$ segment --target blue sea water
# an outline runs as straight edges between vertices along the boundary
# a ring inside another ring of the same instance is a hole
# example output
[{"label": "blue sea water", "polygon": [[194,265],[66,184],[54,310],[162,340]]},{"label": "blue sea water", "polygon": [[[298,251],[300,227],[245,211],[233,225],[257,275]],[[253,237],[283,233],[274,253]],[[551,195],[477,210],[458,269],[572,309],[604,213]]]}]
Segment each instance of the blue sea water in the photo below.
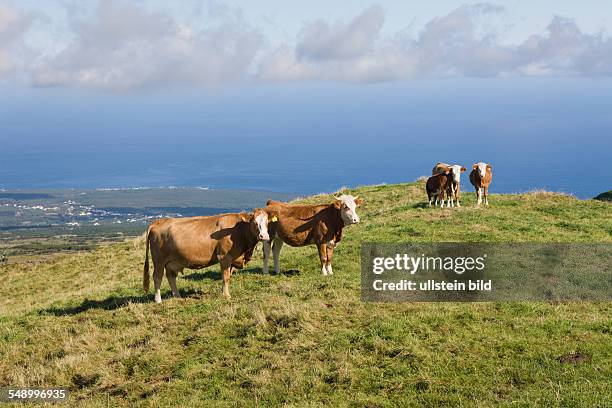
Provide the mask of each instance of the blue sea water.
[{"label": "blue sea water", "polygon": [[[612,80],[489,80],[425,81],[398,84],[344,85],[317,84],[255,86],[208,91],[176,90],[170,93],[108,94],[52,89],[13,90],[0,93],[0,188],[97,188],[151,186],[197,186],[232,189],[256,189],[303,194],[335,191],[338,187],[410,181],[427,174],[438,160],[468,166],[478,161],[492,163],[494,178],[490,191],[507,193],[541,189],[566,192],[585,199],[612,188],[609,166],[612,161]],[[464,190],[470,187],[465,173]]]}]

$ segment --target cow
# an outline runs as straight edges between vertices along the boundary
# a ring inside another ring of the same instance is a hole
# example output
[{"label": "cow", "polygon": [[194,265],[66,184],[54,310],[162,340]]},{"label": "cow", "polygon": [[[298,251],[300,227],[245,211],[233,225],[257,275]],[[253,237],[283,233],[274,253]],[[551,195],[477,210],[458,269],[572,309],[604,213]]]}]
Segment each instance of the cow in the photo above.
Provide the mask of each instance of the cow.
[{"label": "cow", "polygon": [[258,242],[269,240],[268,227],[268,213],[262,209],[257,209],[252,213],[234,213],[211,216],[160,219],[152,223],[148,228],[145,241],[146,249],[143,280],[143,287],[146,294],[149,289],[149,249],[154,267],[155,303],[161,303],[160,288],[165,269],[167,279],[174,297],[180,297],[176,284],[176,277],[185,268],[200,269],[220,262],[223,282],[222,293],[226,298],[230,298],[229,283],[234,268],[242,269],[249,261]]},{"label": "cow", "polygon": [[360,219],[356,212],[356,207],[362,204],[362,199],[349,195],[342,195],[334,198],[333,203],[320,205],[295,205],[271,200],[267,202],[266,210],[271,221],[270,226],[270,241],[264,242],[264,251],[263,272],[267,274],[269,261],[270,250],[272,248],[275,274],[279,274],[280,270],[279,263],[279,256],[284,242],[293,247],[299,247],[313,244],[317,245],[321,267],[321,271],[324,276],[333,275],[332,261],[335,246],[341,241],[344,226],[360,223]]},{"label": "cow", "polygon": [[456,203],[458,208],[460,205],[460,178],[461,174],[467,170],[465,167],[458,165],[449,165],[445,163],[438,162],[432,170],[432,175],[443,173],[448,173],[452,168],[453,172],[453,177],[451,186],[452,188],[452,197]]},{"label": "cow", "polygon": [[452,189],[453,171],[452,169],[445,173],[440,173],[433,175],[426,180],[426,190],[430,208],[435,198],[435,206],[440,199],[440,208],[444,207],[445,194],[448,201],[448,206],[451,207],[453,199],[452,196]]},{"label": "cow", "polygon": [[488,200],[488,192],[489,186],[492,180],[492,165],[482,162],[480,162],[473,165],[472,170],[470,174],[470,182],[475,188],[477,196],[477,207],[484,201],[484,203],[487,207],[489,205]]}]

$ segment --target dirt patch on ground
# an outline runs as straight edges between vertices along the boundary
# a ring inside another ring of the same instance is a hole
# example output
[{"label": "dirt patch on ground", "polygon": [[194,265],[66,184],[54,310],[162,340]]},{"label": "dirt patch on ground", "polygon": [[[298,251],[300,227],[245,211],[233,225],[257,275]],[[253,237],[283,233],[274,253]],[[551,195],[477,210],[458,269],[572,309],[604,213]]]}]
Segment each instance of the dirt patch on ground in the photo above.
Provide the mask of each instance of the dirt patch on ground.
[{"label": "dirt patch on ground", "polygon": [[591,356],[585,354],[579,353],[571,353],[559,357],[558,359],[561,363],[568,364],[578,364],[591,361]]}]

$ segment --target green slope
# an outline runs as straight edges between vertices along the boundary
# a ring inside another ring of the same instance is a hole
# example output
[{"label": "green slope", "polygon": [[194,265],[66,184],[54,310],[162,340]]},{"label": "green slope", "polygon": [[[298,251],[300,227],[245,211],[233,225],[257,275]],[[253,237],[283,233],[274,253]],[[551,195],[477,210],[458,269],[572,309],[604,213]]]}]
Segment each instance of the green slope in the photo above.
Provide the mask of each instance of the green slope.
[{"label": "green slope", "polygon": [[[144,249],[129,242],[101,248],[94,252],[59,257],[43,263],[0,266],[0,385],[67,386],[72,390],[72,400],[86,406],[267,406],[278,404],[305,406],[487,406],[492,404],[530,406],[605,406],[612,403],[609,383],[612,373],[611,303],[584,303],[367,304],[359,301],[359,242],[454,241],[612,242],[612,214],[607,203],[547,193],[490,196],[491,208],[474,209],[474,194],[466,194],[461,209],[426,208],[423,184],[411,184],[364,187],[350,191],[366,200],[360,212],[362,224],[347,229],[334,257],[334,276],[321,277],[315,248],[283,248],[281,276],[261,276],[261,251],[247,269],[236,274],[231,282],[232,300],[221,298],[218,267],[189,272],[178,281],[184,299],[165,299],[161,305],[152,304],[152,295],[142,295],[141,282]],[[587,358],[576,365],[560,357],[577,352]],[[317,196],[303,201],[326,202],[331,196]],[[170,291],[164,280],[164,294]]]}]

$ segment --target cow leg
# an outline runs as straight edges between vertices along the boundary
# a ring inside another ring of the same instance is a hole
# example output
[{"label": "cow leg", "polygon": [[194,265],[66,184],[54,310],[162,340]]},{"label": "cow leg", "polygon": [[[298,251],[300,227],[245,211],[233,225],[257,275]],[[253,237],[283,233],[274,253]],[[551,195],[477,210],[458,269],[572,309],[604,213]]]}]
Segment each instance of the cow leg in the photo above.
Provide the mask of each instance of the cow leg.
[{"label": "cow leg", "polygon": [[488,199],[488,187],[483,187],[484,193],[484,200],[485,206],[489,206]]},{"label": "cow leg", "polygon": [[455,196],[457,205],[457,207],[461,207],[460,204],[460,185],[458,184],[455,192]]},{"label": "cow leg", "polygon": [[231,261],[224,259],[221,263],[222,277],[223,281],[222,292],[223,296],[228,299],[231,298],[229,291],[229,285],[231,277],[232,266],[231,265]]},{"label": "cow leg", "polygon": [[156,303],[162,303],[161,294],[161,285],[164,273],[164,265],[158,262],[154,262],[154,269],[153,276],[154,280],[155,292],[154,298]]},{"label": "cow leg", "polygon": [[327,259],[326,268],[328,276],[333,274],[332,264],[332,261],[335,245],[334,241],[329,241],[327,244],[327,249],[326,247],[327,255]]},{"label": "cow leg", "polygon": [[430,208],[432,205],[433,199],[433,195],[432,195],[428,193],[428,204]]},{"label": "cow leg", "polygon": [[327,262],[327,245],[326,243],[322,243],[317,245],[318,249],[321,266],[321,271],[324,276],[327,276],[327,266],[326,268]]},{"label": "cow leg", "polygon": [[481,188],[479,187],[476,188],[477,200],[477,204],[475,205],[479,206],[481,204],[482,196],[481,198],[482,193],[481,192]]},{"label": "cow leg", "polygon": [[176,284],[176,279],[179,273],[182,272],[182,268],[173,268],[168,265],[167,267],[166,265],[166,275],[169,285],[170,285],[173,297],[181,298],[179,297],[181,297]]},{"label": "cow leg", "polygon": [[280,274],[280,253],[284,242],[283,242],[281,238],[276,238],[274,241],[272,249],[273,255],[274,266],[275,274]]},{"label": "cow leg", "polygon": [[271,245],[270,241],[263,241],[263,274],[269,274],[269,259],[271,247]]},{"label": "cow leg", "polygon": [[444,208],[444,199],[445,201],[444,193],[443,191],[439,191],[441,192],[439,193],[441,205],[439,206],[442,208]]}]

